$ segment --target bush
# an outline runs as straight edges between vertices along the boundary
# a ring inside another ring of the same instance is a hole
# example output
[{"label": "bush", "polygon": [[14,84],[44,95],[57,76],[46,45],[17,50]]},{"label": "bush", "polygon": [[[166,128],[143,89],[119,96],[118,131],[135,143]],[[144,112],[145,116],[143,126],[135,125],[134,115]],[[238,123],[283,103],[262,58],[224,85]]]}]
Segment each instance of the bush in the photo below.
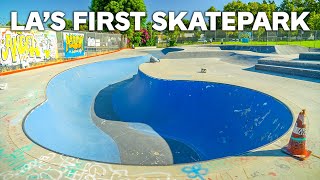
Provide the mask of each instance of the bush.
[{"label": "bush", "polygon": [[170,40],[168,45],[169,47],[176,46],[177,45],[176,41],[172,40]]}]

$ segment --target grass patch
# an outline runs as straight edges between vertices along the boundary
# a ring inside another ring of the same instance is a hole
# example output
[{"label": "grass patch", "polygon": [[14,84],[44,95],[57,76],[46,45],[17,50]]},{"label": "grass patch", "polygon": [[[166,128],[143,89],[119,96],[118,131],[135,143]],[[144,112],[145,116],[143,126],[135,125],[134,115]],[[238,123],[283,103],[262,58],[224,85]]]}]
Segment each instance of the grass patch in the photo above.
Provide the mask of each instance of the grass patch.
[{"label": "grass patch", "polygon": [[[248,43],[236,42],[225,42],[222,44],[227,45],[246,45],[250,46],[267,45],[271,45],[269,46],[276,45],[295,45],[304,47],[315,48],[320,48],[320,40],[314,40],[312,41],[276,41],[278,42],[272,41],[267,42],[263,41],[252,41]],[[195,45],[206,44],[220,45],[222,43],[220,42],[215,42],[209,43],[211,42],[206,43],[196,42],[192,42],[188,41],[190,42],[181,43],[177,43],[177,47],[178,46]],[[157,45],[157,47],[161,47],[162,48],[167,47],[165,42]]]},{"label": "grass patch", "polygon": [[253,41],[248,43],[236,42],[226,42],[223,44],[234,45],[294,45],[306,47],[315,48],[320,48],[320,40],[315,40],[317,41],[280,41],[274,42],[276,41],[265,42]]}]

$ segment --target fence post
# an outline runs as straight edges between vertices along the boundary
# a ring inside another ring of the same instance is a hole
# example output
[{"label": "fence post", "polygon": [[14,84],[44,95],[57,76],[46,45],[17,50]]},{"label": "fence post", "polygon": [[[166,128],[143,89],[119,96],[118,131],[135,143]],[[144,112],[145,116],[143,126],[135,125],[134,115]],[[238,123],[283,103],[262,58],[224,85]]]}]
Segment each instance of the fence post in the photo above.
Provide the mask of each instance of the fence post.
[{"label": "fence post", "polygon": [[316,39],[317,35],[317,30],[315,30],[314,35],[314,48],[316,48],[316,43],[317,37]]},{"label": "fence post", "polygon": [[95,42],[94,46],[95,54],[96,56],[98,53],[98,51],[96,45],[97,36],[96,38],[97,34],[98,33],[94,32],[94,36]]},{"label": "fence post", "polygon": [[251,41],[254,41],[254,35],[252,30],[251,33]]},{"label": "fence post", "polygon": [[63,61],[64,60],[66,59],[65,55],[64,42],[64,34],[63,36],[64,32],[62,31],[61,31],[60,35],[61,39],[61,43],[60,41],[62,50]]},{"label": "fence post", "polygon": [[290,45],[291,37],[291,31],[288,31],[288,35],[287,42],[288,40],[287,44]]},{"label": "fence post", "polygon": [[85,55],[88,56],[89,55],[88,52],[88,33],[86,32],[84,32],[84,36],[85,46]]},{"label": "fence post", "polygon": [[108,34],[108,36],[106,40],[107,40],[106,45],[107,43],[107,50],[109,53],[110,49],[109,44],[110,46],[109,42],[110,38],[110,34]]},{"label": "fence post", "polygon": [[302,34],[302,29],[300,32],[300,47],[302,43],[302,37],[303,39]]},{"label": "fence post", "polygon": [[214,41],[216,42],[217,41],[216,37],[217,39],[216,35],[217,29],[215,32],[215,36]]}]

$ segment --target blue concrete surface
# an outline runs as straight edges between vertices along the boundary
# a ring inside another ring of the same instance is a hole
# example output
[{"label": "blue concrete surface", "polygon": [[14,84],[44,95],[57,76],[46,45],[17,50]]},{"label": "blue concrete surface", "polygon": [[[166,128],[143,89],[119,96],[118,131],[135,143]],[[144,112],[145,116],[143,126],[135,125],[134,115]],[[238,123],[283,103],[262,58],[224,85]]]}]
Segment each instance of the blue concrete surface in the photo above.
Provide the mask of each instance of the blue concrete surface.
[{"label": "blue concrete surface", "polygon": [[91,106],[95,97],[100,90],[111,84],[130,78],[137,73],[138,67],[141,63],[149,61],[150,56],[142,56],[140,57],[128,58],[124,59],[94,63],[73,68],[58,75],[49,82],[47,89],[47,101],[29,114],[26,119],[24,125],[24,129],[27,135],[36,143],[48,149],[64,154],[85,159],[107,162],[120,163],[120,157],[118,147],[112,138],[108,135],[102,132],[92,121],[90,116]]},{"label": "blue concrete surface", "polygon": [[[171,81],[152,78],[139,71],[137,75],[138,67],[141,63],[149,61],[150,56],[137,57],[94,63],[73,68],[58,75],[49,82],[47,89],[47,101],[29,114],[24,122],[24,129],[27,135],[36,143],[44,147],[57,152],[75,157],[103,162],[122,163],[117,143],[107,134],[101,131],[92,121],[90,114],[96,95],[110,85],[129,79],[136,74],[135,78],[121,86],[117,87],[112,94],[112,109],[114,120],[127,122],[131,128],[148,134],[160,135],[167,141],[174,157],[174,163],[182,163],[213,159],[242,153],[274,141],[288,130],[292,122],[292,115],[288,108],[282,103],[270,96],[250,89],[231,85],[205,82],[179,81]],[[160,56],[166,52],[156,52],[152,55]],[[103,112],[103,107],[99,109]]]},{"label": "blue concrete surface", "polygon": [[[204,82],[180,81],[163,80],[150,77],[139,71],[134,80],[126,85],[116,90],[113,94],[112,102],[114,111],[121,121],[145,123],[151,127],[168,142],[168,140],[176,141],[190,147],[197,153],[201,160],[208,160],[227,156],[240,154],[272,142],[287,132],[291,125],[293,118],[291,112],[284,104],[272,97],[257,91],[232,85]],[[171,148],[176,143],[169,143]],[[180,161],[175,158],[175,162]]]}]

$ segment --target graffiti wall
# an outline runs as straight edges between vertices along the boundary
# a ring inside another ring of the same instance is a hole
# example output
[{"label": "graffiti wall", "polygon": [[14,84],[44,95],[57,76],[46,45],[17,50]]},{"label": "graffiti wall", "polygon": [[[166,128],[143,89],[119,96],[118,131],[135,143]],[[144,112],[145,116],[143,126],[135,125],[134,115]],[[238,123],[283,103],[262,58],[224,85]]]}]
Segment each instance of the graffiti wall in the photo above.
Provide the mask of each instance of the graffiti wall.
[{"label": "graffiti wall", "polygon": [[64,54],[64,56],[67,58],[71,58],[75,57],[84,56],[85,55],[84,40],[84,34],[80,33],[63,33]]},{"label": "graffiti wall", "polygon": [[87,42],[87,46],[90,47],[100,47],[100,39],[96,39],[91,37],[88,37]]},{"label": "graffiti wall", "polygon": [[58,54],[56,33],[53,31],[36,31],[36,30],[20,32],[14,32],[7,28],[0,28],[0,65],[4,66],[8,66],[17,65],[25,63],[30,63],[44,61],[57,58]]}]

